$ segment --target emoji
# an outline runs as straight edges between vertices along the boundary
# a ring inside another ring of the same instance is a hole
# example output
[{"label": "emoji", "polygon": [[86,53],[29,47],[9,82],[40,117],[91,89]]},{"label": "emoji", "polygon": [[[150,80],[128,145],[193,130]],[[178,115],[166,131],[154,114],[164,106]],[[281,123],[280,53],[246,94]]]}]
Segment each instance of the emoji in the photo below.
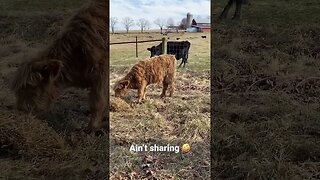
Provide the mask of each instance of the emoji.
[{"label": "emoji", "polygon": [[184,153],[188,153],[190,150],[190,145],[188,144],[183,144],[182,146],[182,150]]}]

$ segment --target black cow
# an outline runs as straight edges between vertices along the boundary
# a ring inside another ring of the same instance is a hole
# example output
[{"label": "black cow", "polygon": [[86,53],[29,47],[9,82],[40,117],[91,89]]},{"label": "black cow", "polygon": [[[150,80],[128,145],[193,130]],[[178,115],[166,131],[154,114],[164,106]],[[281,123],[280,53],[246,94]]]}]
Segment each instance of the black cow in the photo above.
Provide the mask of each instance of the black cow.
[{"label": "black cow", "polygon": [[[179,66],[180,68],[183,63],[183,67],[185,67],[185,64],[188,63],[188,55],[190,47],[190,45],[191,45],[189,41],[179,41],[181,42],[173,41],[168,41],[167,44],[167,54],[171,54],[176,56],[174,57],[178,60],[182,58],[182,62]],[[147,48],[147,50],[151,52],[151,57],[162,54],[162,43],[161,43],[157,46],[152,46],[151,48]]]}]

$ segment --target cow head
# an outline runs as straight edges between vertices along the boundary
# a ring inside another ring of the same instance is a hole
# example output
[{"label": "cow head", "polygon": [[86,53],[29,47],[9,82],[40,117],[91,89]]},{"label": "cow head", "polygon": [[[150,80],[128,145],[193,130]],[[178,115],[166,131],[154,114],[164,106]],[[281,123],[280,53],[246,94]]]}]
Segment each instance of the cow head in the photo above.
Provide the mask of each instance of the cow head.
[{"label": "cow head", "polygon": [[150,57],[152,57],[156,55],[156,47],[154,46],[150,47],[152,48],[147,48],[148,51],[150,51],[151,55]]},{"label": "cow head", "polygon": [[17,71],[11,87],[15,94],[17,107],[20,110],[29,111],[38,111],[47,110],[50,106],[58,93],[58,89],[57,85],[58,77],[60,76],[63,65],[61,61],[57,60],[48,60],[46,61],[36,61],[25,63],[20,66]]},{"label": "cow head", "polygon": [[129,88],[130,81],[128,80],[121,80],[119,81],[118,81],[115,85],[113,89],[115,92],[115,96],[118,97],[122,97],[126,95],[127,95]]}]

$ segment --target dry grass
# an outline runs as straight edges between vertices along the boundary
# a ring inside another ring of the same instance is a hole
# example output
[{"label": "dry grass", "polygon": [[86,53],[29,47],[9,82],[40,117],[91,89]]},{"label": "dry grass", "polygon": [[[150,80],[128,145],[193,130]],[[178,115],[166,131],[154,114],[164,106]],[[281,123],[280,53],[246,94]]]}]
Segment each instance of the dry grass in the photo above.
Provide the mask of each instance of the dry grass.
[{"label": "dry grass", "polygon": [[[105,136],[97,137],[88,135],[82,131],[87,124],[90,116],[87,105],[87,90],[70,89],[64,92],[49,112],[35,116],[18,113],[14,108],[14,97],[8,88],[13,73],[21,62],[25,61],[29,55],[46,44],[59,30],[65,17],[69,16],[73,9],[78,8],[84,1],[77,1],[75,6],[73,1],[65,3],[53,2],[20,1],[18,2],[4,1],[0,15],[1,24],[0,55],[0,173],[0,179],[106,179],[108,149],[106,147],[108,142]],[[134,176],[139,178],[150,174],[161,179],[192,177],[207,178],[209,174],[210,163],[209,152],[210,143],[209,138],[210,105],[209,92],[209,38],[200,40],[201,34],[190,35],[186,34],[179,34],[181,39],[185,38],[195,42],[191,48],[189,62],[186,69],[179,69],[177,89],[176,95],[172,98],[159,99],[160,88],[153,86],[148,89],[148,100],[142,105],[130,104],[130,96],[125,101],[112,97],[110,99],[111,117],[111,177],[123,177]],[[117,51],[111,48],[112,66],[110,72],[112,83],[119,78],[136,62],[134,46],[119,45]],[[149,143],[181,145],[187,142],[192,145],[192,152],[187,155],[170,153],[131,153],[128,148],[129,143]],[[153,43],[139,45],[139,58],[150,57],[146,49]],[[110,41],[117,40],[121,41],[130,39],[124,35],[112,35]],[[140,169],[143,163],[150,163],[151,165],[148,171]],[[154,38],[160,38],[159,34],[147,33],[142,36],[157,36]],[[131,33],[127,36],[135,37],[135,33]]]},{"label": "dry grass", "polygon": [[[106,178],[107,168],[107,158],[108,152],[106,148],[108,141],[103,137],[89,136],[81,130],[87,125],[89,118],[87,103],[86,91],[82,90],[72,89],[67,90],[57,101],[51,111],[36,116],[19,113],[14,108],[14,97],[12,93],[9,89],[9,85],[12,78],[12,73],[16,70],[20,63],[26,60],[29,55],[46,44],[54,35],[58,31],[62,24],[62,19],[67,18],[70,14],[72,10],[79,7],[65,2],[63,10],[58,4],[53,5],[48,2],[25,1],[13,2],[5,1],[1,4],[7,8],[0,13],[1,29],[0,33],[1,37],[0,42],[0,119],[0,179],[101,179]],[[85,1],[77,1],[78,6]],[[37,10],[33,9],[37,6]]]},{"label": "dry grass", "polygon": [[[189,57],[189,62],[184,69],[177,69],[176,91],[173,97],[160,98],[161,91],[161,87],[156,85],[150,85],[147,89],[147,100],[141,104],[136,104],[132,103],[136,97],[136,92],[131,92],[124,100],[132,107],[131,111],[117,111],[111,112],[110,117],[111,140],[110,145],[111,147],[110,156],[111,177],[115,179],[122,177],[128,178],[133,177],[139,179],[146,177],[155,177],[158,179],[179,179],[190,178],[209,179],[210,159],[210,97],[210,90],[209,86],[210,82],[210,49],[209,45],[210,35],[206,34],[208,39],[201,39],[202,33],[173,33],[168,36],[172,40],[178,37],[182,40],[190,40],[191,46]],[[139,59],[135,57],[135,44],[117,45],[111,45],[111,57],[110,61],[111,67],[110,76],[111,86],[128,72],[134,63],[141,59],[149,58],[150,54],[147,48],[160,43],[160,42],[138,44]],[[173,152],[129,152],[131,144],[162,145],[176,145],[181,147],[184,143],[191,143],[191,152],[185,155],[180,152],[176,154]],[[111,42],[117,42],[134,40],[137,35],[139,40],[152,39],[162,39],[160,33],[132,34],[117,34],[111,35]],[[147,162],[151,163],[149,168],[141,168]],[[111,96],[115,93],[111,91]]]},{"label": "dry grass", "polygon": [[[205,71],[209,72],[210,68],[210,60],[209,62],[210,54],[210,39],[211,37],[209,33],[194,33],[196,34],[188,33],[169,33],[167,37],[169,38],[168,41],[177,41],[176,37],[181,39],[177,40],[179,41],[187,40],[191,42],[191,46],[189,52],[189,64],[185,65],[188,67],[183,70],[190,70],[198,72]],[[146,49],[162,42],[149,42],[138,44],[138,58],[136,58],[136,44],[110,45],[110,53],[111,61],[112,65],[118,65],[118,66],[123,65],[124,67],[128,67],[128,65],[132,65],[140,59],[144,59],[150,57],[150,52]],[[110,42],[118,42],[135,41],[136,36],[138,37],[138,41],[145,40],[157,40],[163,37],[160,33],[151,32],[142,34],[141,33],[119,34],[110,35]],[[205,40],[200,37],[205,34],[207,37]],[[177,61],[180,65],[181,60]],[[114,68],[113,66],[110,68]]]},{"label": "dry grass", "polygon": [[[213,66],[214,70],[212,88],[213,92],[213,116],[215,120],[212,129],[214,150],[212,169],[216,179],[228,178],[233,179],[319,179],[320,165],[320,140],[319,105],[320,66],[319,59],[320,55],[319,46],[320,39],[319,14],[319,2],[311,0],[307,2],[297,1],[292,2],[282,1],[262,1],[258,0],[253,2],[251,6],[244,6],[243,20],[235,25],[232,21],[219,22],[215,19],[215,26],[213,38],[214,58]],[[215,7],[220,12],[222,5],[227,1],[218,1]],[[303,15],[297,12],[309,12]]]}]

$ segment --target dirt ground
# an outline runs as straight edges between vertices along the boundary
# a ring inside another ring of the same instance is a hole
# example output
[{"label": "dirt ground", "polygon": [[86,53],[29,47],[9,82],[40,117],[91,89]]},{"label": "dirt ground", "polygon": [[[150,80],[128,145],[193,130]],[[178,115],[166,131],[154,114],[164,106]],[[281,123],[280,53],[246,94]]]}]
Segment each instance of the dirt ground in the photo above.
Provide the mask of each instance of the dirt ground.
[{"label": "dirt ground", "polygon": [[[243,6],[242,20],[238,23],[231,20],[232,13],[226,21],[218,21],[218,17],[214,16],[213,50],[214,50],[212,89],[212,95],[213,125],[212,129],[213,141],[212,170],[214,179],[319,179],[320,165],[320,120],[319,98],[320,72],[320,26],[319,1],[314,0],[302,1],[285,1],[257,0]],[[227,1],[221,0],[215,2],[213,12],[219,14]]]}]

